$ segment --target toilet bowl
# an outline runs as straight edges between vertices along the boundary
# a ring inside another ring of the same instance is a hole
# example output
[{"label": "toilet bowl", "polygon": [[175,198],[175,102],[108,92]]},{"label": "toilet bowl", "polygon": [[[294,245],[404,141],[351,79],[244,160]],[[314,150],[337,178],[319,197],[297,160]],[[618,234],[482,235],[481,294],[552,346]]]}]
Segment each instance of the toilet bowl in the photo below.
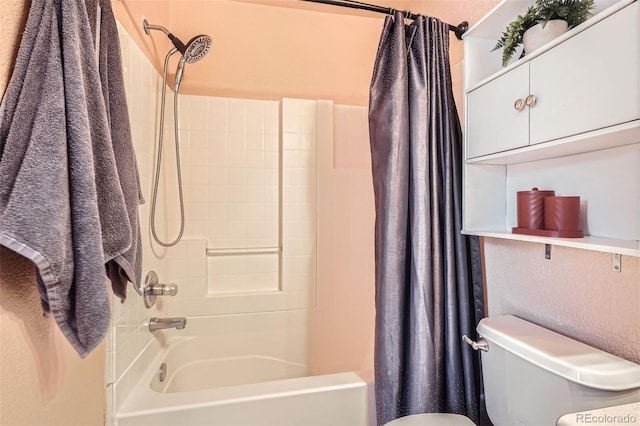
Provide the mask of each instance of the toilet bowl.
[{"label": "toilet bowl", "polygon": [[[632,403],[640,402],[640,365],[636,364],[511,315],[485,318],[478,324],[477,332],[488,344],[488,350],[482,352],[483,376],[487,413],[494,426],[554,426],[559,418],[565,414]],[[417,414],[396,419],[385,425],[392,426],[469,426],[475,424],[467,417],[451,414]]]}]

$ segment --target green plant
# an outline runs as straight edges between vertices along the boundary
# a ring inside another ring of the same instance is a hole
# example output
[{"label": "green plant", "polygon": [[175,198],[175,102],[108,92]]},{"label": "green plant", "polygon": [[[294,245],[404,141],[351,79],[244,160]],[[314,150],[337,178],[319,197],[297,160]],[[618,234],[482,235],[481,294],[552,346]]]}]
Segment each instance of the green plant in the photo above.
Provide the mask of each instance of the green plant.
[{"label": "green plant", "polygon": [[586,21],[590,17],[590,12],[594,6],[594,0],[537,0],[537,13],[543,28],[549,20],[556,19],[561,19],[566,21],[570,29]]},{"label": "green plant", "polygon": [[570,29],[582,23],[588,19],[594,6],[594,0],[537,0],[534,4],[528,8],[527,12],[523,15],[519,15],[515,20],[508,25],[492,51],[503,48],[502,66],[507,66],[513,55],[518,47],[523,41],[523,35],[530,28],[540,23],[544,27],[550,20],[557,19],[566,20],[569,29]]}]

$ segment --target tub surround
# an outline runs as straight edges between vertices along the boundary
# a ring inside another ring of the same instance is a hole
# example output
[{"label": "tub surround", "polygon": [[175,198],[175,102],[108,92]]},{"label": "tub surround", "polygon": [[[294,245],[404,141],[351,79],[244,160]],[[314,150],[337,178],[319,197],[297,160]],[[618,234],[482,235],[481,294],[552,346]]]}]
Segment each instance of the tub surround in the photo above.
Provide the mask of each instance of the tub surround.
[{"label": "tub surround", "polygon": [[[322,289],[316,285],[317,229],[320,225],[317,210],[318,187],[325,188],[323,198],[329,204],[343,205],[348,188],[364,194],[359,200],[369,201],[372,191],[367,182],[368,146],[366,142],[366,113],[364,107],[336,106],[328,101],[286,99],[275,101],[194,96],[180,96],[181,156],[187,220],[183,241],[168,249],[157,247],[145,233],[143,244],[146,255],[142,275],[153,269],[162,281],[178,284],[178,294],[173,297],[159,297],[153,309],[145,309],[141,299],[131,296],[123,304],[114,303],[114,319],[108,340],[106,377],[109,424],[116,424],[115,413],[119,413],[133,391],[142,381],[148,383],[144,371],[157,350],[167,344],[167,330],[148,333],[148,317],[188,317],[186,331],[194,327],[194,319],[203,316],[229,316],[262,312],[287,311],[291,317],[281,331],[300,328],[300,332],[289,335],[286,346],[304,348],[304,355],[285,362],[297,368],[286,369],[289,375],[351,371],[372,367],[373,323],[373,285],[367,281],[370,274],[361,274],[351,267],[334,272]],[[135,148],[139,163],[143,195],[149,199],[157,133],[156,126],[159,107],[160,77],[131,38],[120,26],[120,38]],[[160,236],[177,233],[179,213],[176,197],[175,155],[171,152],[172,124],[171,102],[168,105],[164,152],[156,220]],[[369,240],[357,237],[370,232],[364,221],[357,234],[332,229],[330,240],[336,243],[348,236],[354,254]],[[322,212],[325,230],[331,218],[344,214],[343,209]],[[352,314],[362,319],[344,328],[335,322]],[[141,209],[141,229],[148,229],[149,207],[147,203]],[[358,222],[359,208],[350,204],[348,220]],[[333,134],[344,145],[334,161]],[[320,187],[318,166],[324,168],[324,178],[337,174]],[[330,256],[322,259],[330,269],[340,259]],[[312,346],[327,348],[312,356],[306,351]],[[346,285],[352,290],[339,299],[338,294]],[[281,253],[256,253],[281,247]],[[321,142],[323,147],[321,162],[317,147]],[[359,260],[373,255],[365,250]],[[221,337],[230,332],[219,329]],[[343,331],[332,334],[328,328]],[[334,130],[334,115],[339,124]],[[350,333],[361,337],[351,340]]]}]

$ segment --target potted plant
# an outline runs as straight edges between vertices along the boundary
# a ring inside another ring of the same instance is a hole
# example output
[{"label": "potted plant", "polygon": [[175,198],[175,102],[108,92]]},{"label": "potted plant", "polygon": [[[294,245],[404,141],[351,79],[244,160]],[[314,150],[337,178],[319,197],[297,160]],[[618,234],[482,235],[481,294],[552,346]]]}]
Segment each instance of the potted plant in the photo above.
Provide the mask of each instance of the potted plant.
[{"label": "potted plant", "polygon": [[594,0],[537,0],[524,15],[519,15],[514,21],[510,23],[492,51],[503,47],[502,65],[507,66],[519,45],[524,43],[524,49],[521,56],[531,52],[551,40],[588,19],[594,6]]}]

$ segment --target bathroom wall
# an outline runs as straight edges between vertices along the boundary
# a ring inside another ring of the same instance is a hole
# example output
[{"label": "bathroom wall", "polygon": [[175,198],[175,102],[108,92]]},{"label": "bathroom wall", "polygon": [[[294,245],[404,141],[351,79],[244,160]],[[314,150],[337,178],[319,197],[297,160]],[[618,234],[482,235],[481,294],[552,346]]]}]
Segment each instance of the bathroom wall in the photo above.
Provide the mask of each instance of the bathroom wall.
[{"label": "bathroom wall", "polygon": [[[0,424],[8,426],[41,425],[103,425],[105,412],[104,393],[104,345],[100,346],[85,359],[81,360],[60,332],[52,318],[43,319],[33,263],[0,246]],[[3,94],[10,77],[22,30],[31,1],[0,0],[0,34],[2,38],[0,45],[0,94]]]},{"label": "bathroom wall", "polygon": [[634,362],[640,363],[640,308],[640,257],[622,256],[622,272],[612,271],[612,254],[552,246],[551,260],[544,259],[544,245],[522,242],[486,238],[484,243],[489,315],[513,314]]},{"label": "bathroom wall", "polygon": [[311,326],[311,374],[324,374],[345,371],[369,370],[373,368],[375,267],[374,262],[374,199],[371,178],[371,163],[368,136],[368,112],[366,107],[358,106],[335,105],[327,100],[318,103],[318,305],[310,314]]}]

